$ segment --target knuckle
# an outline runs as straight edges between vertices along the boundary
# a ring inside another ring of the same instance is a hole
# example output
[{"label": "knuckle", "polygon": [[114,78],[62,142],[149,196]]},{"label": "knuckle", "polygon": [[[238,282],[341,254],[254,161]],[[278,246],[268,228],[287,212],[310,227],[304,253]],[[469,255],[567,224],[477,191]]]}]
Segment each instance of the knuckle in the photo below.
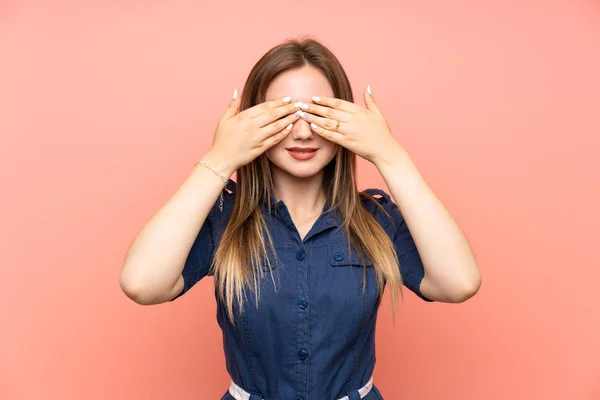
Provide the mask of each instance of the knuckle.
[{"label": "knuckle", "polygon": [[280,120],[282,121],[278,121],[277,130],[278,131],[280,131],[287,127],[290,123],[288,120]]},{"label": "knuckle", "polygon": [[283,129],[283,123],[282,121],[278,121],[274,123],[273,123],[271,128],[269,131],[270,133],[274,133],[278,132]]},{"label": "knuckle", "polygon": [[332,109],[327,109],[326,113],[325,113],[327,118],[332,118],[334,115],[334,110]]},{"label": "knuckle", "polygon": [[340,108],[342,105],[342,101],[340,99],[336,99],[335,101],[334,99],[333,106],[336,108]]}]

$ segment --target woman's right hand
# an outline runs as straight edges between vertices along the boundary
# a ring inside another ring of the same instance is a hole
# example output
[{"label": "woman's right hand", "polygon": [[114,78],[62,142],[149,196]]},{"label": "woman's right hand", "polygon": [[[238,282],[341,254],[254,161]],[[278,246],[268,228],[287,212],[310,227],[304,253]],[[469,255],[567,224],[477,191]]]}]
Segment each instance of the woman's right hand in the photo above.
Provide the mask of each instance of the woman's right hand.
[{"label": "woman's right hand", "polygon": [[291,130],[293,123],[301,117],[295,111],[299,109],[299,103],[292,104],[290,97],[276,99],[259,104],[238,113],[242,97],[238,95],[230,103],[226,111],[219,120],[211,148],[209,152],[212,155],[222,159],[226,158],[231,164],[234,170],[249,163],[270,148],[284,139]]}]

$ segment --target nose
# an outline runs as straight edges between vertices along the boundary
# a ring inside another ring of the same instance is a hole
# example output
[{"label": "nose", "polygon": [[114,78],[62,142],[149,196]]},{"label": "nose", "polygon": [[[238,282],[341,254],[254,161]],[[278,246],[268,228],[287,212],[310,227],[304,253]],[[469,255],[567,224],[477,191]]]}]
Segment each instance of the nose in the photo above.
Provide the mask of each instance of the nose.
[{"label": "nose", "polygon": [[294,140],[309,140],[314,137],[314,133],[310,127],[310,123],[305,120],[301,118],[295,122],[291,133]]}]

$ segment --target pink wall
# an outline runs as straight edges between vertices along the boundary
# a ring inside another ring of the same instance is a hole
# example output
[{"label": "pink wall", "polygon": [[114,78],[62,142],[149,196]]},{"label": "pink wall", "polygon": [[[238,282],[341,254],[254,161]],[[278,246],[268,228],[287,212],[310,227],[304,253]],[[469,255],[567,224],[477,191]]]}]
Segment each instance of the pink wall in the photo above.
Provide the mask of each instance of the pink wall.
[{"label": "pink wall", "polygon": [[[408,294],[397,325],[393,328],[387,293],[378,324],[378,362],[374,378],[386,399],[544,399],[600,399],[599,229],[600,179],[600,6],[594,1],[413,1],[246,2],[140,1],[16,1],[0,2],[0,175],[3,189],[0,211],[0,399],[218,399],[228,386],[210,279],[204,280],[190,293],[175,303],[146,308],[131,303],[120,291],[118,277],[128,245],[145,221],[168,199],[210,144],[214,127],[234,88],[241,88],[251,66],[268,48],[288,37],[309,32],[328,44],[341,59],[358,94],[369,83],[398,140],[406,147],[428,181],[470,237],[483,272],[483,286],[477,297],[462,305],[426,304]],[[361,162],[360,188],[384,185],[374,166]]]}]

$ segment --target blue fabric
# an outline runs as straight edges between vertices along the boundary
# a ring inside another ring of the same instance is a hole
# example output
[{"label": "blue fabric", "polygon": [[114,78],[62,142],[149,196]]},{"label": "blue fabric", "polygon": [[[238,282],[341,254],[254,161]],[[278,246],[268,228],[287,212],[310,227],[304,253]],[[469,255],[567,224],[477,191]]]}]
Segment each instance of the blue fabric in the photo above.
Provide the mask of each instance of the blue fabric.
[{"label": "blue fabric", "polygon": [[[236,323],[232,324],[227,317],[224,304],[217,298],[217,320],[223,332],[223,343],[227,369],[234,382],[248,392],[258,394],[267,400],[278,399],[337,399],[348,395],[348,391],[364,386],[373,373],[375,362],[375,328],[378,308],[381,300],[377,290],[376,276],[372,265],[367,261],[367,280],[365,296],[362,296],[363,274],[360,260],[355,249],[348,253],[348,242],[338,212],[323,212],[302,240],[283,201],[272,204],[272,213],[268,212],[267,203],[262,208],[279,259],[265,275],[260,284],[259,304],[257,309],[254,292],[247,289],[244,312],[240,314],[236,309]],[[393,242],[399,259],[400,269],[405,286],[425,301],[430,301],[421,294],[419,288],[424,272],[420,256],[399,209],[387,193],[378,189],[369,189],[361,193],[362,204],[377,220]],[[216,202],[193,245],[182,273],[185,284],[181,296],[208,273],[211,259],[233,209],[235,197],[235,182],[230,179],[225,189],[223,213]],[[390,214],[391,220],[370,199],[371,195]],[[372,390],[367,398],[381,399],[377,390]],[[327,203],[322,211],[329,209]]]},{"label": "blue fabric", "polygon": [[359,389],[352,389],[347,391],[347,395],[349,399],[350,400],[361,400],[359,391],[357,390]]}]

